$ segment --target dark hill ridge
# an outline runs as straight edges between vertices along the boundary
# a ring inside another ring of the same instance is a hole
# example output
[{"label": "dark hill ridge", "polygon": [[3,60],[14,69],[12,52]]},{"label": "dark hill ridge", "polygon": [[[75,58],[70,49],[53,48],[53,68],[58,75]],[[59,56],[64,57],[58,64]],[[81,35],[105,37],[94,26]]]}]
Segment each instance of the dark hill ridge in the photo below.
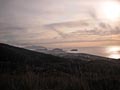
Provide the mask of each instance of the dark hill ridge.
[{"label": "dark hill ridge", "polygon": [[[102,57],[94,56],[93,57],[97,57],[93,59],[91,55],[85,54],[81,56],[79,54],[76,58],[72,58],[72,55],[64,55],[61,57],[40,53],[34,51],[28,50],[21,48],[16,47],[5,44],[0,43],[0,81],[4,82],[0,84],[0,88],[4,88],[4,90],[14,90],[63,90],[120,90],[120,61],[118,60],[110,59]],[[87,58],[83,58],[86,56],[84,55],[88,55]],[[86,60],[86,59],[90,59],[91,60]]]},{"label": "dark hill ridge", "polygon": [[58,60],[57,61],[61,58],[54,56],[48,54],[40,53],[33,51],[21,48],[20,48],[13,46],[12,46],[5,44],[0,43],[0,53],[2,53],[0,56],[1,60],[0,58],[1,62],[2,60],[5,61],[7,60],[10,61],[14,60],[15,62],[20,61],[16,59],[21,59],[20,62],[22,62],[23,60],[23,62],[27,60],[28,62],[34,60],[34,61],[39,60],[41,62],[42,59],[42,62],[49,60],[50,57],[52,62],[52,60],[56,60],[54,61]]},{"label": "dark hill ridge", "polygon": [[[34,69],[39,68],[37,67],[42,68],[42,70],[47,68],[48,67],[50,68],[54,66],[52,65],[57,65],[59,62],[59,64],[62,63],[66,63],[69,61],[63,58],[47,54],[35,52],[35,51],[28,50],[21,48],[16,47],[5,44],[0,44],[0,54],[1,52],[0,58],[0,62],[1,66],[5,66],[3,65],[7,66],[7,70],[8,69],[7,71],[12,70],[16,69],[22,66],[24,66],[24,69],[27,67],[25,66],[34,67]],[[15,67],[14,69],[12,68]],[[1,69],[2,71],[2,68]]]},{"label": "dark hill ridge", "polygon": [[[73,68],[76,68],[77,64],[80,68],[81,67],[85,65],[86,66],[90,66],[89,70],[90,69],[94,66],[97,72],[97,66],[99,70],[100,68],[105,69],[103,68],[107,66],[110,67],[119,67],[119,62],[120,64],[119,60],[117,60],[106,58],[101,57],[92,55],[84,54],[77,55],[70,53],[67,54],[62,56],[62,57],[55,56],[48,54],[41,53],[29,50],[28,50],[21,48],[16,47],[5,44],[2,44],[1,42],[0,47],[0,54],[1,52],[0,58],[0,62],[3,63],[11,63],[11,64],[13,63],[19,65],[19,64],[22,65],[27,65],[31,67],[32,66],[36,67],[40,67],[45,68],[50,65],[53,65],[54,67],[55,68],[59,66],[60,66],[61,70],[63,68],[62,65],[66,66],[66,69],[68,69],[67,65],[73,65]],[[73,59],[72,57],[73,54]],[[86,57],[88,58],[85,58]],[[109,71],[109,68],[108,69]]]}]

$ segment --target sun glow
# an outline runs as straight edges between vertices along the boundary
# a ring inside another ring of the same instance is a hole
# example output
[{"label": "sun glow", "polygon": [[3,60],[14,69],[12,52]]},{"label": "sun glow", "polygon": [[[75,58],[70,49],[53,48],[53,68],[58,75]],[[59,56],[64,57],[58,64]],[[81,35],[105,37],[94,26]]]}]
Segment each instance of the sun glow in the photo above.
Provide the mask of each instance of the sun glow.
[{"label": "sun glow", "polygon": [[111,58],[118,59],[120,58],[120,47],[116,46],[111,46],[113,47],[108,47],[107,49],[107,53],[110,55],[107,57]]},{"label": "sun glow", "polygon": [[100,17],[102,17],[102,19],[110,20],[114,21],[118,20],[118,19],[120,16],[120,3],[116,1],[107,1],[100,4],[100,10],[99,14],[100,12]]},{"label": "sun glow", "polygon": [[108,49],[109,52],[119,52],[120,51],[120,47],[114,46],[110,47]]},{"label": "sun glow", "polygon": [[120,57],[120,55],[118,54],[113,54],[108,57],[110,58],[119,59]]}]

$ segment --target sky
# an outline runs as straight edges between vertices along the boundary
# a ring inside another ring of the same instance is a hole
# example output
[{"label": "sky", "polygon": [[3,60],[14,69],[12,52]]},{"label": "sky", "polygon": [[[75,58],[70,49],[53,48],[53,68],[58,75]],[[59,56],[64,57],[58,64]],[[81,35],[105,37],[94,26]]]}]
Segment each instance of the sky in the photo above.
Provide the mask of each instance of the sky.
[{"label": "sky", "polygon": [[[119,25],[120,21],[120,17],[118,17],[120,8],[119,5],[119,0],[0,0],[0,42],[2,43],[6,43],[16,45],[38,45],[45,46],[49,48],[53,48],[57,47],[61,48],[76,47],[90,47],[109,46],[119,46],[120,44],[120,27]],[[111,2],[114,1],[118,3],[116,5],[116,3],[112,5],[108,3],[107,4],[104,2]]]}]

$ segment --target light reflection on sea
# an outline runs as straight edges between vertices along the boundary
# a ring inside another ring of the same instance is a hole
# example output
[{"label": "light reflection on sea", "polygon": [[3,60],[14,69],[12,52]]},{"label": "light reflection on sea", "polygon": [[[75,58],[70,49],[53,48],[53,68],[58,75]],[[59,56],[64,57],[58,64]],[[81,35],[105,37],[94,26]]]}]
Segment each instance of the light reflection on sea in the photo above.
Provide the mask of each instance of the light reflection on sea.
[{"label": "light reflection on sea", "polygon": [[107,47],[106,50],[109,55],[107,56],[110,58],[119,59],[120,57],[120,46],[109,46],[111,47]]},{"label": "light reflection on sea", "polygon": [[76,53],[86,53],[96,55],[110,58],[119,59],[120,57],[120,46],[107,46],[103,47],[86,47],[74,48],[78,50],[76,51],[70,51],[71,49],[70,50],[69,48],[69,52]]}]

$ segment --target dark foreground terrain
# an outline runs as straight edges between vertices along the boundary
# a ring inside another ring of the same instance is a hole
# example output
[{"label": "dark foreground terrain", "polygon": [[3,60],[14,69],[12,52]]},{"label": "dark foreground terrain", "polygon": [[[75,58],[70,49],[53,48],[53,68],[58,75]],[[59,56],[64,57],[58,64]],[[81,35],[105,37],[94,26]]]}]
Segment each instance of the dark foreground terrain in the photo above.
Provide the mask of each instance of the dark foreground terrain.
[{"label": "dark foreground terrain", "polygon": [[75,56],[74,58],[70,57],[71,55],[72,54],[68,54],[64,56],[60,57],[47,54],[40,53],[12,46],[4,44],[0,44],[0,90],[120,90],[120,61],[118,60],[109,59],[101,57],[93,56],[93,59],[92,56],[86,58],[85,56],[77,55],[80,57]]}]

